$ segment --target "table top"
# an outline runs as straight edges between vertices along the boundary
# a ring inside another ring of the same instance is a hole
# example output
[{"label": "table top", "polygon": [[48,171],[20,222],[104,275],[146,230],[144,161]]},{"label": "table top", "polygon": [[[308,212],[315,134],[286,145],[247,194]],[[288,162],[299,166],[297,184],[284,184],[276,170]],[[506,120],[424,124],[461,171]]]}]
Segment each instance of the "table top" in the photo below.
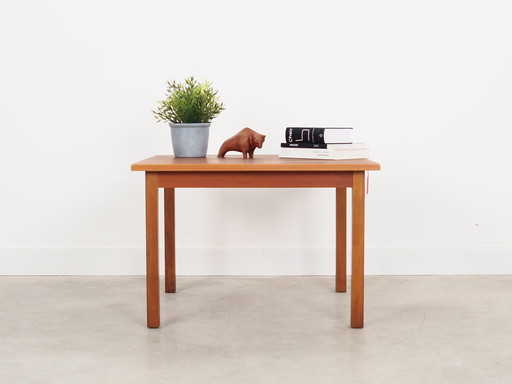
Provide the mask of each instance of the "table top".
[{"label": "table top", "polygon": [[132,171],[171,172],[189,172],[220,171],[224,172],[237,171],[255,171],[259,172],[270,171],[352,171],[380,170],[380,164],[368,159],[338,160],[325,160],[279,158],[278,155],[257,155],[253,158],[243,159],[242,155],[234,156],[227,156],[224,158],[218,158],[215,156],[209,156],[202,158],[178,158],[168,155],[157,155],[130,165]]}]

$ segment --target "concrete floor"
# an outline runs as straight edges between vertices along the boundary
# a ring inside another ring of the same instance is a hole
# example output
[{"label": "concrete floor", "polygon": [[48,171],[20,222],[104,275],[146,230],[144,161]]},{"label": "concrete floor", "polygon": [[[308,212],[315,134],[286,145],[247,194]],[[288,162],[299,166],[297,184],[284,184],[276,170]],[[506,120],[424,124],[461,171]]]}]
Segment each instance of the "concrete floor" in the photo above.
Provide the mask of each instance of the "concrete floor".
[{"label": "concrete floor", "polygon": [[178,277],[178,294],[162,294],[162,328],[151,330],[145,327],[145,281],[143,277],[0,277],[0,383],[138,383],[309,383],[430,383],[512,383],[512,276],[456,276],[366,277],[365,329],[351,329],[349,325],[350,293],[334,293],[334,277],[316,277],[241,278],[233,277]]}]

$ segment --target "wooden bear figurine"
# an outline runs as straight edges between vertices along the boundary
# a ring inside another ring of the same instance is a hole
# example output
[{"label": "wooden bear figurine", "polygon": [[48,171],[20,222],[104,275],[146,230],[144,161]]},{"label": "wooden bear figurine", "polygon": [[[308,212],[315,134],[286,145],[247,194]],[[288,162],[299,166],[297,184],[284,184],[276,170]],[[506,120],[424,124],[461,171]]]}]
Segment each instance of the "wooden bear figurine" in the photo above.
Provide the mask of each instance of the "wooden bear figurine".
[{"label": "wooden bear figurine", "polygon": [[248,153],[250,158],[253,158],[253,154],[256,147],[261,149],[266,136],[262,135],[247,127],[246,127],[235,135],[224,142],[220,148],[217,157],[220,158],[225,156],[228,151],[235,151],[242,152],[244,160],[246,159]]}]

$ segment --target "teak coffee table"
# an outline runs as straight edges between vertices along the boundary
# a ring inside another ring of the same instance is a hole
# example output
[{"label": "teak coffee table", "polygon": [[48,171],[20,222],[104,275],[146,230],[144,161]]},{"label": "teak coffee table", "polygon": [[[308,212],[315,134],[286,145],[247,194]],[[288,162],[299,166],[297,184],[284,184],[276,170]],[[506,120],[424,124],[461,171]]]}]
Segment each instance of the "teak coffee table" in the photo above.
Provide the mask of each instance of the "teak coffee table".
[{"label": "teak coffee table", "polygon": [[154,156],[131,165],[132,171],[145,171],[146,209],[146,245],[147,327],[157,329],[160,325],[158,226],[158,188],[164,188],[165,280],[165,292],[176,292],[175,251],[175,188],[336,188],[336,265],[335,288],[336,292],[346,292],[346,256],[347,250],[346,227],[346,216],[347,188],[352,188],[352,267],[351,290],[351,328],[362,328],[364,312],[364,237],[365,171],[380,170],[380,164],[367,159],[347,160],[328,160],[288,159],[280,158],[276,155],[259,155],[251,159],[243,159],[241,155],[222,158],[208,156],[204,158],[176,158],[172,156]]}]

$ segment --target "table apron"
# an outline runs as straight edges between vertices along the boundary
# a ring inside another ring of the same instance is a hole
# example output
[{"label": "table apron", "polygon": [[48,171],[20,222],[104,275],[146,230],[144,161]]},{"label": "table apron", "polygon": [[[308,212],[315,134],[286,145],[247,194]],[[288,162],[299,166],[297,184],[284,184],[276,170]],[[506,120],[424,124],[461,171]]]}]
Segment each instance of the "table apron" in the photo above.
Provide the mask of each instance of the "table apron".
[{"label": "table apron", "polygon": [[161,188],[315,188],[341,188],[352,187],[353,171],[330,171],[320,172],[316,171],[312,172],[302,171],[267,171],[263,172],[255,171],[238,171],[192,172],[183,171],[177,172],[149,172],[157,175],[158,180],[157,185]]}]

